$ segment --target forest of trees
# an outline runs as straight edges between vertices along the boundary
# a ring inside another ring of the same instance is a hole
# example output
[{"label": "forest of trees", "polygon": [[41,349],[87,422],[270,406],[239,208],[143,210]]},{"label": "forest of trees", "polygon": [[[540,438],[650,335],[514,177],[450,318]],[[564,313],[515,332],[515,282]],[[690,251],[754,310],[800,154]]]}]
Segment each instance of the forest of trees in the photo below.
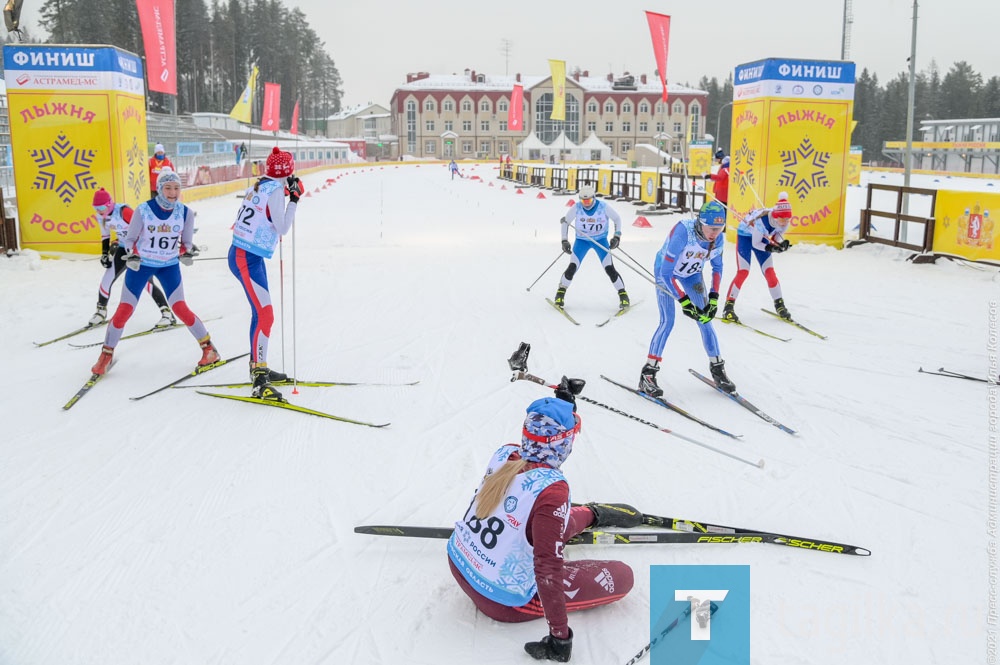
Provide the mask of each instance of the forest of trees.
[{"label": "forest of trees", "polygon": [[[914,140],[920,140],[922,135],[918,130],[923,121],[935,119],[1000,118],[1000,76],[993,76],[986,81],[964,61],[956,62],[943,77],[933,60],[928,69],[917,73],[916,79],[914,109]],[[884,141],[900,141],[906,139],[906,128],[909,76],[908,72],[902,72],[881,86],[877,76],[865,69],[856,77],[854,118],[859,123],[851,138],[851,144],[863,147],[863,161],[883,160],[882,147]],[[716,78],[702,78],[698,87],[709,92],[706,131],[715,135],[720,108],[722,110],[719,143],[728,153],[732,107],[721,107],[733,99],[733,84],[731,75],[721,85]]]},{"label": "forest of trees", "polygon": [[[178,82],[177,113],[206,112],[229,112],[246,85],[253,62],[259,67],[259,92],[264,81],[281,83],[281,127],[288,129],[296,99],[301,100],[301,118],[323,118],[340,110],[343,92],[341,78],[332,58],[300,9],[288,9],[278,0],[208,0],[176,0],[176,33]],[[111,44],[140,55],[144,53],[135,0],[44,0],[41,6],[41,26],[50,33],[46,41],[57,44]],[[150,92],[150,110],[165,112],[172,111],[173,96]],[[259,119],[260,99],[258,94],[255,122]]]}]

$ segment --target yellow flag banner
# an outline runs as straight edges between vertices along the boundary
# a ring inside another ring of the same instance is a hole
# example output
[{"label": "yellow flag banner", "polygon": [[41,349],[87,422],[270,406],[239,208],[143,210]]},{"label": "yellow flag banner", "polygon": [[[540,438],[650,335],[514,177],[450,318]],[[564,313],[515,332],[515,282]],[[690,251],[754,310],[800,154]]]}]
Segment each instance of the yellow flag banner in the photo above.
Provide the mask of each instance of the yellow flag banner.
[{"label": "yellow flag banner", "polygon": [[252,122],[252,106],[258,71],[257,65],[252,70],[248,83],[229,115],[238,121],[249,124]]},{"label": "yellow flag banner", "polygon": [[932,247],[934,252],[959,256],[972,260],[1000,261],[1000,242],[996,235],[995,220],[1000,213],[1000,194],[992,194],[979,192],[938,190],[935,211],[936,220]]},{"label": "yellow flag banner", "polygon": [[549,59],[549,62],[553,88],[553,104],[550,119],[555,120],[565,121],[565,99],[566,65],[565,61]]}]

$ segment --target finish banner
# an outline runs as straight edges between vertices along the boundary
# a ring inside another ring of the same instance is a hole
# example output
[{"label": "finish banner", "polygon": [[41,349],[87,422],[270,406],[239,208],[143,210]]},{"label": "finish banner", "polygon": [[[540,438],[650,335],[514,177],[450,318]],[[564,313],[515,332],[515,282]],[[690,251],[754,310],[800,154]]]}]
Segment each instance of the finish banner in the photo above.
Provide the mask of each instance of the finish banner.
[{"label": "finish banner", "polygon": [[141,27],[148,71],[148,86],[150,91],[165,93],[176,96],[177,92],[174,5],[174,0],[136,0],[138,15]]},{"label": "finish banner", "polygon": [[753,208],[773,206],[780,192],[788,193],[793,213],[788,237],[794,240],[843,246],[844,207],[852,125],[855,67],[853,63],[770,59],[738,66],[735,75],[730,174],[729,204],[735,214],[744,215]]},{"label": "finish banner", "polygon": [[1000,238],[997,238],[995,224],[1000,211],[1000,194],[994,194],[966,191],[939,190],[937,194],[934,214],[936,219],[932,249],[934,253],[950,254],[973,260],[984,260],[1000,262]]},{"label": "finish banner", "polygon": [[93,191],[102,186],[109,191],[115,201],[135,206],[148,197],[147,138],[142,62],[136,55],[108,46],[69,47],[17,44],[3,47],[18,214],[22,246],[33,250],[100,254],[100,232],[92,205]]}]

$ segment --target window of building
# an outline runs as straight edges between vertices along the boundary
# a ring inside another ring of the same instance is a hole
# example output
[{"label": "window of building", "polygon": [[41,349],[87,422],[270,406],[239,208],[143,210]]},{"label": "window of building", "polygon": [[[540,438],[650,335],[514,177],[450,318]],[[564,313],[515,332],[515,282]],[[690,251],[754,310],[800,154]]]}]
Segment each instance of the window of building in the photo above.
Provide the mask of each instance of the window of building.
[{"label": "window of building", "polygon": [[639,108],[639,112],[643,114],[647,114],[649,111],[649,106],[647,102],[644,101],[640,103]]},{"label": "window of building", "polygon": [[675,122],[673,125],[673,132],[676,134],[680,134],[683,130],[683,126],[681,122]]},{"label": "window of building", "polygon": [[451,112],[454,111],[454,101],[449,99],[450,100],[445,100],[442,104],[443,111]]},{"label": "window of building", "polygon": [[596,121],[588,121],[587,124],[587,132],[590,133],[596,133],[596,127],[597,125]]},{"label": "window of building", "polygon": [[691,116],[691,133],[692,137],[697,137],[701,134],[700,120],[701,120],[700,116]]},{"label": "window of building", "polygon": [[454,123],[453,121],[449,120],[448,121],[444,121],[444,127],[445,131],[454,131],[453,127]]},{"label": "window of building", "polygon": [[463,120],[462,123],[462,131],[465,132],[471,132],[472,130],[472,121],[470,120]]},{"label": "window of building", "polygon": [[604,105],[604,113],[614,113],[615,109],[614,101],[607,100]]},{"label": "window of building", "polygon": [[429,132],[433,132],[435,128],[435,122],[432,120],[429,120],[425,121],[425,131]]},{"label": "window of building", "polygon": [[623,121],[622,124],[622,131],[626,133],[631,131],[631,122],[629,121]]},{"label": "window of building", "polygon": [[482,120],[481,122],[480,131],[485,132],[489,132],[490,130],[490,121],[486,120]]},{"label": "window of building", "polygon": [[587,105],[587,113],[598,113],[598,106],[596,101],[590,100]]},{"label": "window of building", "polygon": [[508,130],[508,121],[504,120],[500,121],[499,122],[499,131],[503,132],[507,132]]},{"label": "window of building", "polygon": [[610,149],[611,154],[615,154],[615,142],[613,141],[604,141],[604,142]]},{"label": "window of building", "polygon": [[406,102],[406,120],[407,142],[407,152],[413,155],[416,151],[417,110],[416,101],[410,100]]},{"label": "window of building", "polygon": [[580,143],[580,102],[573,94],[565,94],[565,121],[554,120],[550,119],[554,97],[552,93],[543,93],[534,102],[534,127],[536,135],[544,144],[549,145],[564,131],[568,140],[576,143]]},{"label": "window of building", "polygon": [[605,125],[605,131],[609,133],[613,132],[614,130],[614,123],[610,121],[607,121]]},{"label": "window of building", "polygon": [[435,104],[434,100],[429,98],[424,101],[424,111],[435,111]]},{"label": "window of building", "polygon": [[657,102],[655,106],[655,112],[658,116],[659,115],[663,113],[663,103],[661,102]]},{"label": "window of building", "polygon": [[433,156],[436,151],[436,141],[432,140],[425,141],[424,151],[425,155],[429,156]]},{"label": "window of building", "polygon": [[491,104],[489,100],[482,100],[479,107],[481,112],[485,113],[489,113],[491,110]]},{"label": "window of building", "polygon": [[492,141],[488,140],[482,140],[480,143],[480,153],[487,155],[491,154],[492,148]]},{"label": "window of building", "polygon": [[468,112],[472,111],[472,103],[471,101],[466,99],[462,101],[462,103],[461,108],[463,112]]},{"label": "window of building", "polygon": [[648,133],[648,123],[646,122],[640,122],[639,125],[639,132],[643,134]]},{"label": "window of building", "polygon": [[693,101],[689,107],[689,111],[690,115],[701,115],[701,106],[699,102]]},{"label": "window of building", "polygon": [[621,144],[621,149],[623,154],[628,152],[631,148],[631,142],[629,141],[623,141]]},{"label": "window of building", "polygon": [[665,127],[663,122],[656,122],[655,127],[656,125],[656,132],[658,133],[662,133],[665,131]]},{"label": "window of building", "polygon": [[679,141],[675,140],[672,143],[672,153],[676,154],[680,152],[680,145]]},{"label": "window of building", "polygon": [[627,101],[625,101],[622,105],[622,113],[625,114],[631,114],[632,112],[632,106],[631,102]]},{"label": "window of building", "polygon": [[508,142],[504,141],[498,141],[498,152],[501,154],[505,154],[509,152],[509,146]]},{"label": "window of building", "polygon": [[678,100],[673,105],[673,111],[672,109],[673,114],[684,114],[684,107],[682,102]]},{"label": "window of building", "polygon": [[485,75],[479,73],[476,77],[476,82],[479,83],[485,83]]},{"label": "window of building", "polygon": [[473,151],[473,145],[472,141],[462,141],[462,154],[471,154]]},{"label": "window of building", "polygon": [[498,102],[498,112],[507,113],[509,108],[507,100],[502,100]]}]

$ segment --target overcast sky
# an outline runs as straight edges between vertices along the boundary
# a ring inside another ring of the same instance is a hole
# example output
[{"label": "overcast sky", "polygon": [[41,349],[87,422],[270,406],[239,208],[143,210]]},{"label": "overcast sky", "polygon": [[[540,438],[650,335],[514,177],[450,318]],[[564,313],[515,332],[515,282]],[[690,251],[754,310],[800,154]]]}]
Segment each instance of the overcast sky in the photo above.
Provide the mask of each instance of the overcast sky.
[{"label": "overcast sky", "polygon": [[[509,0],[501,5],[460,0],[371,0],[367,2],[332,2],[328,0],[283,0],[286,5],[300,7],[326,45],[343,79],[345,107],[370,101],[387,105],[394,89],[405,82],[406,72],[457,73],[467,68],[489,74],[516,73],[546,75],[549,59],[559,59],[597,75],[627,72],[652,75],[656,67],[644,10],[672,15],[668,76],[670,82],[696,84],[702,75],[724,79],[737,64],[768,57],[840,59],[844,1],[788,0],[622,3],[593,0],[575,0],[569,3]],[[1000,73],[995,36],[1000,22],[1000,0],[925,0],[920,3],[917,45],[918,72],[935,60],[943,75],[957,60],[965,60],[986,78]],[[913,0],[854,0],[849,59],[877,74],[882,82],[908,69]],[[37,27],[38,3],[25,3],[24,19],[32,27]],[[503,42],[509,40],[509,56],[504,55]]]}]

